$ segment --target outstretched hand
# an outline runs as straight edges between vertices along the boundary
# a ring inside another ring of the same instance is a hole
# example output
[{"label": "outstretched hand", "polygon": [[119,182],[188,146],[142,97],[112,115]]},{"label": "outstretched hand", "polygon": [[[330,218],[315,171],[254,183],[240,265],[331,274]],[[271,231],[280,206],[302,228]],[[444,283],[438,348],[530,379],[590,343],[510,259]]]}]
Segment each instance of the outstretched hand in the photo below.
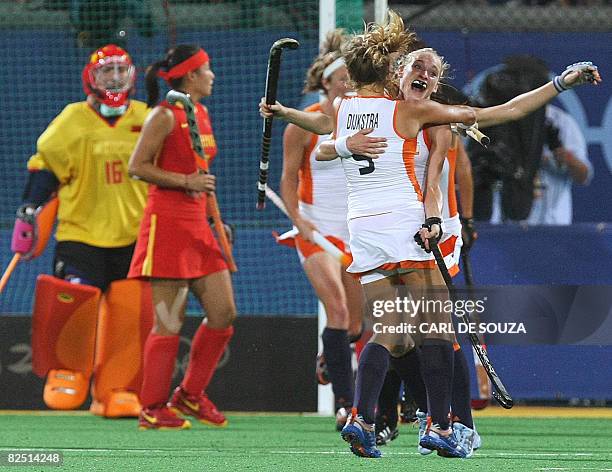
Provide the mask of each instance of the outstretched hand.
[{"label": "outstretched hand", "polygon": [[554,78],[553,83],[559,92],[584,84],[589,83],[596,85],[602,80],[598,70],[598,67],[591,62],[580,62],[567,66],[565,70],[561,75]]},{"label": "outstretched hand", "polygon": [[387,139],[383,137],[370,137],[369,134],[373,132],[373,128],[367,128],[359,131],[347,139],[346,143],[349,151],[355,155],[361,155],[370,158],[378,158],[380,154],[384,153],[387,146]]},{"label": "outstretched hand", "polygon": [[259,106],[259,110],[260,114],[263,118],[282,117],[286,114],[286,108],[280,102],[276,101],[275,104],[271,105],[266,104],[266,100],[265,97],[262,97]]}]

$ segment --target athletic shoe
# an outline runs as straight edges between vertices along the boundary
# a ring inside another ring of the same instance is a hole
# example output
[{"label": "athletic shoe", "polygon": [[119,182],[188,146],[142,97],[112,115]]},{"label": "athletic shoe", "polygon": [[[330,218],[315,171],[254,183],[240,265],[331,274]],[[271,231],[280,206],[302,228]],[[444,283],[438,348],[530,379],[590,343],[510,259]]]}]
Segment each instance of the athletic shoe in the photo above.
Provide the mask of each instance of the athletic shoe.
[{"label": "athletic shoe", "polygon": [[386,424],[376,435],[376,445],[381,446],[385,445],[397,438],[399,435],[399,430],[397,426],[392,428]]},{"label": "athletic shoe", "polygon": [[139,430],[173,430],[190,429],[192,424],[188,420],[178,417],[175,412],[164,405],[160,405],[142,409],[139,418]]},{"label": "athletic shoe", "polygon": [[133,392],[118,390],[110,393],[106,402],[103,402],[93,399],[89,409],[92,414],[109,418],[135,417],[139,417],[142,408],[137,395]]},{"label": "athletic shoe", "polygon": [[353,408],[341,433],[342,439],[350,444],[351,452],[357,456],[369,458],[379,458],[383,455],[376,447],[375,428],[374,424],[367,424],[361,416],[357,414],[356,408]]},{"label": "athletic shoe", "polygon": [[432,450],[436,450],[439,456],[451,458],[467,458],[467,452],[458,443],[451,429],[449,427],[449,435],[442,435],[442,430],[436,425],[429,425],[425,433],[418,444],[423,447]]},{"label": "athletic shoe", "polygon": [[[471,429],[459,422],[455,422],[453,425],[453,433],[457,442],[466,452],[466,457],[471,457],[475,448],[476,437],[478,436],[478,442],[480,443],[480,437],[475,430]],[[479,443],[478,446],[480,447]]]},{"label": "athletic shoe", "polygon": [[418,452],[422,455],[426,455],[431,454],[433,450],[421,446],[420,441],[425,434],[428,424],[428,417],[426,413],[421,411],[417,408],[415,415],[416,415],[419,427],[418,436],[419,443],[417,447]]},{"label": "athletic shoe", "polygon": [[316,359],[316,378],[319,385],[328,385],[331,381],[329,375],[325,358],[323,353],[318,353]]},{"label": "athletic shoe", "polygon": [[480,449],[482,442],[481,438],[475,427],[474,428],[474,434],[475,436],[473,442],[473,449],[476,450]]},{"label": "athletic shoe", "polygon": [[403,390],[402,397],[400,403],[400,419],[402,423],[409,424],[414,423],[417,419],[416,415],[417,407],[416,403],[412,397],[408,393],[404,388]]},{"label": "athletic shoe", "polygon": [[62,369],[53,369],[49,371],[44,388],[43,399],[46,405],[51,409],[64,410],[70,410],[78,408],[84,403],[88,395],[89,377],[87,377],[81,372]]},{"label": "athletic shoe", "polygon": [[339,433],[343,428],[346,423],[347,420],[349,415],[347,408],[343,407],[340,407],[336,412],[336,429]]},{"label": "athletic shoe", "polygon": [[194,417],[200,422],[211,426],[222,427],[227,426],[228,422],[224,415],[219,411],[211,400],[203,393],[198,396],[190,395],[181,388],[179,385],[175,390],[167,406],[176,412],[175,413]]}]

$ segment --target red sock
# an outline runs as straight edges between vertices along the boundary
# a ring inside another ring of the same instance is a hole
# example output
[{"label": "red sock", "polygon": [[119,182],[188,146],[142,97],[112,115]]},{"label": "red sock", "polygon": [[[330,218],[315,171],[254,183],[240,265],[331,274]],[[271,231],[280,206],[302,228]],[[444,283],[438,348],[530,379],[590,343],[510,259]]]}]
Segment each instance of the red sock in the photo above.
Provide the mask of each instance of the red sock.
[{"label": "red sock", "polygon": [[144,357],[143,380],[140,395],[140,400],[143,407],[149,407],[167,402],[171,385],[174,368],[179,345],[179,336],[161,336],[150,332],[144,347]]},{"label": "red sock", "polygon": [[233,325],[227,328],[219,329],[208,328],[206,325],[201,325],[195,335],[192,342],[189,365],[182,383],[183,389],[193,395],[198,395],[206,389],[213,375],[220,358],[224,351],[226,346],[234,331]]}]

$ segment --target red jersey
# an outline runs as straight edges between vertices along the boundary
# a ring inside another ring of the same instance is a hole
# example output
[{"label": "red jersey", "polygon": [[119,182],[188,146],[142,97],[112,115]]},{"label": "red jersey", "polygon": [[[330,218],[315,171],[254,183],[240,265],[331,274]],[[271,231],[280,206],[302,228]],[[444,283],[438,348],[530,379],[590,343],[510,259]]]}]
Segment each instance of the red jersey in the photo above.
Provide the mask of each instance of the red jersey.
[{"label": "red jersey", "polygon": [[[164,141],[161,151],[156,160],[156,165],[160,168],[167,171],[185,174],[192,174],[198,170],[195,153],[192,148],[188,125],[185,111],[181,105],[176,106],[170,105],[166,100],[159,104],[173,112],[175,125]],[[156,213],[162,213],[170,211],[174,214],[206,216],[206,197],[194,198],[181,189],[166,188],[151,184],[149,188],[147,208]],[[199,129],[203,148],[209,163],[213,160],[217,152],[217,148],[207,110],[199,103],[195,103],[195,114]]]},{"label": "red jersey", "polygon": [[[206,218],[206,197],[204,193],[201,198],[194,198],[182,189],[172,189],[150,185],[147,205],[144,214],[128,277],[194,279],[227,269],[223,256]],[[156,162],[157,166],[167,171],[185,174],[195,173],[197,169],[195,154],[191,147],[191,142],[185,113],[182,107],[173,106],[164,101],[161,105],[171,110],[175,118],[174,128],[166,138]],[[196,116],[205,153],[210,160],[215,156],[217,149],[207,111],[202,105],[196,103]]]}]

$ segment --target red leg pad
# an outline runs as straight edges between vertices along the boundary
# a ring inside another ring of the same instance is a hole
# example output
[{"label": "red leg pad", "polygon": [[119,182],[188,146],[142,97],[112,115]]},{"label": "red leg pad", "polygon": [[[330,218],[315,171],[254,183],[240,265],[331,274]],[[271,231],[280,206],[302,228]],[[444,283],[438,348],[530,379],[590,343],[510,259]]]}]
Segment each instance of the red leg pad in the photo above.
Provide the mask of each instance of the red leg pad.
[{"label": "red leg pad", "polygon": [[95,337],[100,290],[93,286],[75,284],[47,275],[40,275],[37,279],[32,326],[32,336],[33,372],[44,378],[51,369],[63,369],[81,372],[87,379],[91,375],[93,367]]}]

